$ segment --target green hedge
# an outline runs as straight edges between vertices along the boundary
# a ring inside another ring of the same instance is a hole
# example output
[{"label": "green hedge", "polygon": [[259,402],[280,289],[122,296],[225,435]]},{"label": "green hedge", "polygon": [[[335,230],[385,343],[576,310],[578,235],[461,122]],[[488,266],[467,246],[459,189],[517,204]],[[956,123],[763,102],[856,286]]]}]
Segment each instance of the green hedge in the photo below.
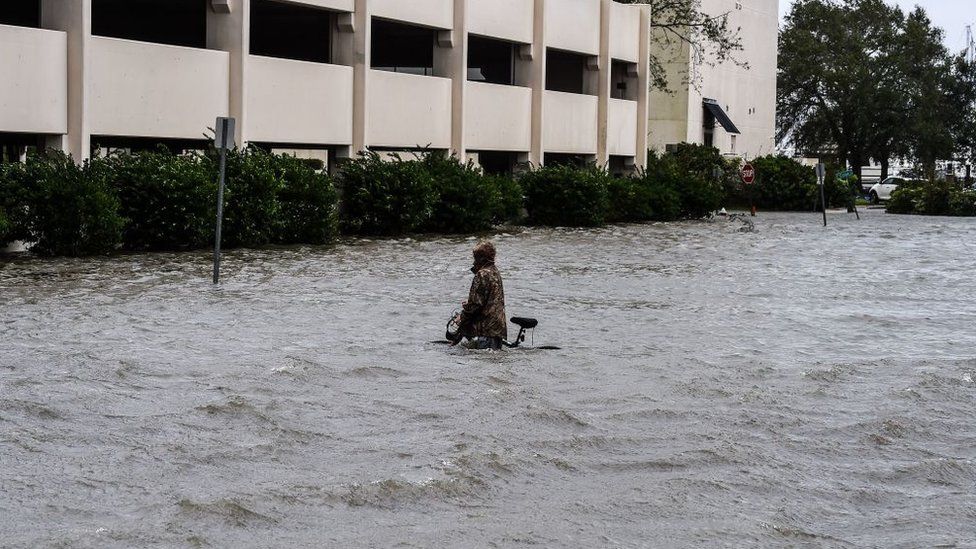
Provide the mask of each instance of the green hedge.
[{"label": "green hedge", "polygon": [[94,255],[112,252],[120,246],[125,220],[120,216],[118,199],[103,177],[103,171],[89,162],[79,167],[64,153],[52,153],[30,156],[25,164],[10,164],[4,168],[0,185],[8,218],[7,240],[24,240],[32,246],[32,251],[42,255]]},{"label": "green hedge", "polygon": [[[804,165],[788,157],[770,155],[752,160],[751,163],[756,171],[756,182],[751,186],[746,186],[739,182],[736,187],[737,196],[746,203],[751,199],[758,208],[765,210],[794,211],[819,211],[820,193],[815,168]],[[855,193],[851,183],[828,177],[825,187],[826,200],[830,207],[845,207],[853,205]],[[836,170],[828,169],[829,174]]]},{"label": "green hedge", "polygon": [[[87,255],[113,252],[120,249],[137,251],[198,249],[211,245],[215,220],[217,164],[216,155],[175,155],[162,149],[152,152],[113,154],[78,166],[62,153],[31,155],[26,164],[11,164],[0,167],[0,243],[23,239],[35,253],[47,255]],[[227,247],[301,243],[318,244],[333,241],[337,234],[337,194],[329,176],[315,171],[307,162],[287,156],[271,155],[256,149],[232,152],[228,157],[224,241]]]},{"label": "green hedge", "polygon": [[608,221],[613,223],[624,222],[670,221],[680,218],[681,198],[677,191],[668,181],[655,177],[648,177],[646,172],[642,172],[639,176],[616,178],[609,183],[609,210]]},{"label": "green hedge", "polygon": [[519,181],[525,193],[525,206],[528,213],[527,221],[530,225],[551,226],[588,227],[601,226],[606,222],[608,214],[610,177],[605,170],[592,166],[580,168],[563,165],[542,167],[522,174]]},{"label": "green hedge", "polygon": [[114,154],[93,162],[119,198],[120,205],[119,214],[127,220],[123,232],[122,245],[124,249],[136,251],[195,249],[206,247],[212,240],[215,212],[216,180],[211,162],[204,156],[176,156],[164,149],[154,152],[147,152],[132,154]]},{"label": "green hedge", "polygon": [[18,201],[14,198],[7,174],[8,170],[13,169],[13,165],[0,162],[0,248],[13,241],[18,240],[18,235],[14,234],[16,230],[14,221],[11,218],[11,212],[17,207]]},{"label": "green hedge", "polygon": [[[627,177],[612,177],[606,171],[593,166],[579,168],[564,166],[547,167],[524,174],[520,180],[526,193],[526,204],[530,224],[553,226],[599,226],[606,222],[627,222],[670,221],[678,219],[698,219],[710,216],[721,207],[725,197],[721,182],[713,177],[706,177],[700,172],[712,170],[711,158],[702,156],[703,148],[695,146],[680,148],[678,153],[660,156],[650,153],[646,169]],[[727,169],[725,161],[717,156],[721,169]]]},{"label": "green hedge", "polygon": [[[175,155],[164,149],[158,151],[110,155],[91,164],[103,172],[120,199],[120,213],[127,221],[123,235],[123,248],[129,250],[168,250],[197,249],[211,245],[213,238],[219,160],[214,151],[204,154]],[[321,244],[333,240],[337,233],[337,194],[329,177],[314,170],[308,162],[286,155],[272,155],[255,148],[230,152],[227,157],[223,243],[229,248],[243,246],[255,247],[270,244]]]},{"label": "green hedge", "polygon": [[900,187],[894,191],[886,207],[887,213],[944,216],[976,216],[976,191],[966,190],[947,182],[933,182],[917,185]]},{"label": "green hedge", "polygon": [[521,209],[522,191],[517,182],[505,177],[486,176],[472,163],[462,163],[456,157],[430,151],[419,153],[417,159],[405,159],[396,154],[385,160],[376,153],[366,153],[342,166],[339,177],[342,189],[342,229],[348,234],[379,236],[424,232],[448,234],[485,231],[500,223],[517,220]]},{"label": "green hedge", "polygon": [[484,175],[482,171],[471,162],[463,164],[455,157],[440,153],[428,153],[420,161],[426,172],[432,176],[436,197],[430,219],[423,226],[422,231],[447,234],[486,231],[498,224],[517,219],[521,208],[522,194],[521,187],[511,178]]},{"label": "green hedge", "polygon": [[343,231],[350,234],[375,236],[404,234],[420,230],[431,217],[436,196],[433,179],[420,162],[404,160],[396,154],[388,160],[382,159],[376,152],[364,153],[344,165],[339,176],[342,193],[341,221]]},{"label": "green hedge", "polygon": [[276,175],[280,178],[281,184],[277,191],[278,209],[278,216],[275,221],[274,242],[282,244],[325,244],[334,240],[338,234],[338,194],[331,178],[321,171],[321,162],[311,162],[289,156],[273,156]]},{"label": "green hedge", "polygon": [[[681,145],[673,154],[651,155],[647,168],[630,177],[614,177],[596,166],[551,165],[512,177],[484,175],[478,167],[442,153],[424,152],[410,160],[367,153],[341,165],[337,177],[342,197],[330,177],[310,161],[272,154],[253,148],[228,153],[224,238],[225,247],[332,242],[341,230],[347,234],[381,236],[415,233],[468,233],[488,230],[500,224],[525,221],[529,225],[591,227],[610,222],[665,221],[706,217],[723,204],[726,182],[738,169],[707,146]],[[176,155],[162,148],[156,151],[112,154],[77,167],[65,154],[31,155],[27,163],[0,166],[0,243],[22,239],[40,254],[82,255],[125,250],[137,251],[198,249],[212,245],[218,160],[214,150],[201,154]]]}]

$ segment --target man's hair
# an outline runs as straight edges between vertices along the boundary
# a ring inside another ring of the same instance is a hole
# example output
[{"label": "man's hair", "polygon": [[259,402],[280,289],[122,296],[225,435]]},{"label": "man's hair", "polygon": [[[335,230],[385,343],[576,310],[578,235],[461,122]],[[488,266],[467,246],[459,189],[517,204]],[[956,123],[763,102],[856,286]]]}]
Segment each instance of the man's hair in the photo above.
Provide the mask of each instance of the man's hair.
[{"label": "man's hair", "polygon": [[496,256],[496,247],[489,241],[483,241],[478,243],[473,252],[474,258],[487,261],[494,261]]}]

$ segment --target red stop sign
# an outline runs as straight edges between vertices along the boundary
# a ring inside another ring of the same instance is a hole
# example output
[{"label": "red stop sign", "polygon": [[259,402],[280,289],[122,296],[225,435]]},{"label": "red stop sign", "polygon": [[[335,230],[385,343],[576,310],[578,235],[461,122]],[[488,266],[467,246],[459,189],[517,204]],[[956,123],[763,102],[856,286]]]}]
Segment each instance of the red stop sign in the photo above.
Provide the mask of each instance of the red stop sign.
[{"label": "red stop sign", "polygon": [[746,185],[754,183],[755,179],[755,170],[752,165],[747,163],[742,168],[740,174],[742,180]]}]

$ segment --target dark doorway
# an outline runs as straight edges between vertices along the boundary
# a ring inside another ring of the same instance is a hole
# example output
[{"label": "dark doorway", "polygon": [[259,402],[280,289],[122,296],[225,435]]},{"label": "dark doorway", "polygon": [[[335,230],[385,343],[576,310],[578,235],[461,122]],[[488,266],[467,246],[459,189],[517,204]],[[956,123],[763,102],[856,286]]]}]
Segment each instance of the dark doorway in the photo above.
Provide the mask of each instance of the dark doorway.
[{"label": "dark doorway", "polygon": [[518,153],[503,151],[482,151],[478,153],[478,162],[484,172],[489,175],[513,175],[518,162]]},{"label": "dark doorway", "polygon": [[615,177],[624,177],[633,173],[634,171],[634,161],[633,157],[615,156],[609,156],[607,169],[610,174]]},{"label": "dark doorway", "polygon": [[611,65],[611,97],[615,99],[627,100],[638,101],[638,81],[636,75],[636,64],[617,60],[612,60]]},{"label": "dark doorway", "polygon": [[188,47],[205,48],[207,41],[207,0],[92,0],[92,34],[101,36]]},{"label": "dark doorway", "polygon": [[252,0],[251,9],[251,32],[250,53],[254,55],[323,63],[331,63],[331,34],[333,13],[325,10],[267,0]]},{"label": "dark doorway", "polygon": [[546,90],[579,94],[585,93],[585,76],[587,56],[559,50],[549,49],[547,53],[546,78]]},{"label": "dark doorway", "polygon": [[371,53],[371,69],[422,75],[433,75],[434,59],[434,45],[435,35],[433,29],[372,18]]},{"label": "dark doorway", "polygon": [[468,80],[472,81],[506,85],[512,85],[514,81],[515,44],[505,41],[475,36],[469,36],[468,49]]},{"label": "dark doorway", "polygon": [[586,155],[562,153],[546,153],[544,156],[544,163],[548,166],[567,166],[581,168],[586,166],[591,162],[591,158]]},{"label": "dark doorway", "polygon": [[117,150],[123,150],[131,152],[154,151],[165,149],[174,154],[180,154],[191,151],[204,151],[211,145],[210,141],[202,139],[141,138],[114,136],[92,136],[91,143],[93,153],[102,148],[107,149],[111,152]]},{"label": "dark doorway", "polygon": [[6,25],[36,28],[40,28],[40,0],[3,0],[0,4],[0,24]]},{"label": "dark doorway", "polygon": [[29,151],[43,150],[44,146],[44,137],[36,134],[10,133],[0,132],[0,164],[5,163],[15,163],[20,161],[22,155]]}]

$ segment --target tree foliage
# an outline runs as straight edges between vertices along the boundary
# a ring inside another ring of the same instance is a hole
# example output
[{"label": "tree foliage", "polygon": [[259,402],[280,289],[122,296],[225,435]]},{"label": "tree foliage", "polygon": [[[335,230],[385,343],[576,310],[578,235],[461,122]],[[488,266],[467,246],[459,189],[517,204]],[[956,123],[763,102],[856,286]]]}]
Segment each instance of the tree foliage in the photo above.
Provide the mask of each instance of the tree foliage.
[{"label": "tree foliage", "polygon": [[[716,14],[708,14],[702,10],[701,0],[617,0],[623,3],[649,5],[652,42],[659,46],[666,46],[674,44],[686,44],[691,48],[697,62],[713,64],[731,62],[743,66],[749,66],[737,59],[736,53],[743,49],[740,34],[740,28],[731,26],[728,12]],[[667,90],[669,85],[665,64],[671,61],[656,54],[652,47],[649,71],[651,86],[656,89]],[[658,51],[667,50],[662,47]]]},{"label": "tree foliage", "polygon": [[976,99],[972,66],[949,54],[942,42],[943,35],[920,7],[908,13],[881,0],[798,0],[793,6],[780,33],[777,139],[784,145],[792,145],[809,154],[834,154],[857,170],[872,159],[880,163],[886,176],[889,161],[895,158],[909,159],[933,176],[937,160],[957,157],[972,139],[965,134],[972,132],[973,106]]}]

